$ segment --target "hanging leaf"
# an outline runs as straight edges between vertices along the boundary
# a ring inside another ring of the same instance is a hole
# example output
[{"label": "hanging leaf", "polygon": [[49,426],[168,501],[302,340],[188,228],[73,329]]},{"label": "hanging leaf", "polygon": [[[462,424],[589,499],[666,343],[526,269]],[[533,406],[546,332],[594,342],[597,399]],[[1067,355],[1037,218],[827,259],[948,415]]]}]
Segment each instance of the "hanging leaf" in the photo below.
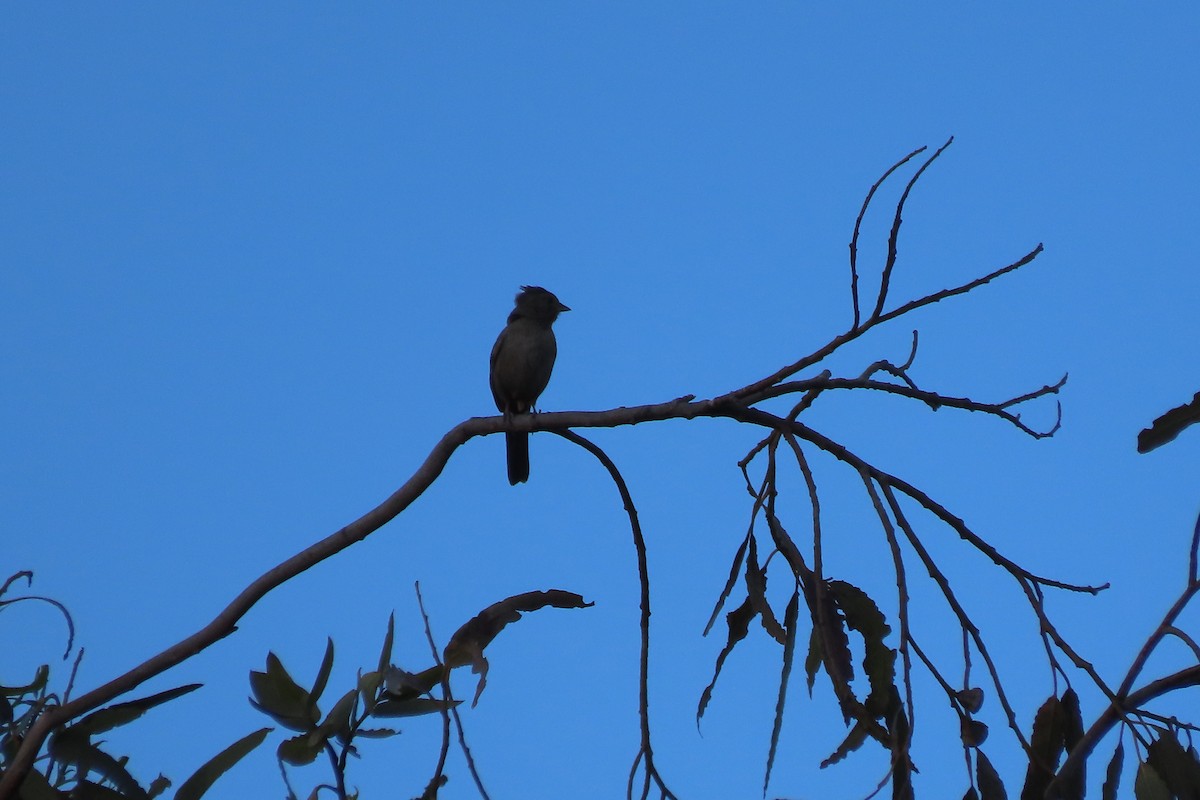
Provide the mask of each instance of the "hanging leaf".
[{"label": "hanging leaf", "polygon": [[1123,741],[1119,740],[1112,757],[1107,767],[1105,780],[1102,789],[1102,800],[1117,800],[1124,755],[1123,748]]},{"label": "hanging leaf", "polygon": [[819,633],[822,662],[842,711],[844,720],[848,724],[855,715],[856,700],[850,682],[854,676],[849,641],[843,619],[839,614],[835,597],[829,590],[826,582],[813,582],[810,594],[806,596],[814,626]]},{"label": "hanging leaf", "polygon": [[892,633],[885,617],[871,598],[858,587],[840,580],[830,580],[829,585],[832,593],[843,613],[847,627],[858,632],[863,637],[865,649],[863,667],[869,682],[870,690],[864,704],[868,712],[877,719],[882,717],[887,708],[895,680],[895,667],[896,651],[886,645],[885,639]]},{"label": "hanging leaf", "polygon": [[1200,766],[1194,754],[1187,751],[1181,746],[1173,732],[1159,729],[1159,735],[1150,745],[1147,751],[1147,762],[1175,796],[1182,798],[1200,798]]},{"label": "hanging leaf", "polygon": [[766,632],[782,646],[786,641],[786,634],[783,627],[777,619],[766,597],[767,575],[765,569],[759,565],[756,542],[751,537],[745,572],[747,592],[747,598]]},{"label": "hanging leaf", "polygon": [[1173,800],[1172,793],[1162,778],[1148,762],[1141,762],[1135,778],[1134,793],[1136,800]]},{"label": "hanging leaf", "polygon": [[748,634],[749,624],[755,614],[749,597],[739,607],[726,615],[728,630],[727,641],[717,657],[712,679],[702,692],[698,706],[696,720],[698,726],[706,708],[711,699],[712,693],[725,661],[737,643],[744,639]]},{"label": "hanging leaf", "polygon": [[830,756],[820,762],[820,768],[824,769],[839,762],[852,752],[857,750],[869,737],[868,727],[863,722],[857,722],[851,729],[847,735]]},{"label": "hanging leaf", "polygon": [[976,779],[982,800],[1007,800],[1007,793],[997,772],[982,750],[976,750]]},{"label": "hanging leaf", "polygon": [[1031,757],[1021,795],[1022,800],[1042,800],[1052,779],[1064,747],[1065,719],[1060,700],[1052,694],[1039,709],[1035,717],[1030,743]]},{"label": "hanging leaf", "polygon": [[753,536],[752,531],[744,538],[735,554],[727,580],[703,631],[703,636],[707,636],[711,629],[737,581],[738,576],[749,544]]},{"label": "hanging leaf", "polygon": [[814,626],[810,631],[809,649],[805,661],[805,666],[807,685],[810,699],[811,698],[817,672],[823,662],[823,652],[821,644],[821,638],[819,630]]},{"label": "hanging leaf", "polygon": [[[1064,729],[1063,733],[1064,753],[1069,756],[1076,746],[1084,738],[1084,729],[1078,694],[1072,689],[1068,689],[1062,694],[1061,703]],[[1061,782],[1061,800],[1083,800],[1086,789],[1086,761],[1080,761],[1077,768]]]},{"label": "hanging leaf", "polygon": [[798,618],[799,592],[794,591],[785,611],[785,629],[787,633],[777,699],[775,716],[770,741],[770,745],[764,779],[763,792],[765,796],[769,782],[781,730],[786,698],[786,691],[792,667]]}]

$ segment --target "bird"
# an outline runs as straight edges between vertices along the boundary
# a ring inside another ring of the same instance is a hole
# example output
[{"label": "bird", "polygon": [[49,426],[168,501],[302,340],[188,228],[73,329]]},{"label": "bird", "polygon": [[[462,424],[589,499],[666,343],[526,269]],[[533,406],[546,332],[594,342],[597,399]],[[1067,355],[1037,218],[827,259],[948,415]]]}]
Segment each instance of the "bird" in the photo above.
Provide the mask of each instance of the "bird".
[{"label": "bird", "polygon": [[[515,299],[515,306],[491,350],[489,380],[496,407],[503,413],[506,420],[517,414],[533,413],[535,403],[548,384],[556,358],[557,346],[552,325],[561,313],[571,310],[549,291],[539,286],[522,286]],[[527,481],[529,473],[528,432],[506,432],[507,468],[510,486]]]}]

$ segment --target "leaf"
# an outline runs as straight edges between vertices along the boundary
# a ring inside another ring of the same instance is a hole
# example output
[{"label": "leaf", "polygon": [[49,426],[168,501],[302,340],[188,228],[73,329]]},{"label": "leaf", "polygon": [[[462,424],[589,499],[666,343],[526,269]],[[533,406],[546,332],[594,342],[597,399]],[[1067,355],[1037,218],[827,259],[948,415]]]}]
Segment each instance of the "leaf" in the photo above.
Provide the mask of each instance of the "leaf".
[{"label": "leaf", "polygon": [[388,718],[417,716],[443,712],[460,705],[462,701],[457,700],[449,701],[427,698],[414,698],[406,700],[384,700],[377,704],[373,713],[375,717]]},{"label": "leaf", "polygon": [[1105,780],[1102,789],[1102,800],[1117,800],[1118,792],[1124,757],[1123,742],[1119,740],[1114,753],[1107,767]]},{"label": "leaf", "polygon": [[282,761],[295,766],[302,766],[312,763],[321,752],[329,738],[325,732],[317,730],[306,733],[301,733],[280,743],[277,749],[277,757]]},{"label": "leaf", "polygon": [[811,699],[817,673],[823,661],[820,632],[814,625],[810,632],[809,647],[805,662],[808,693]]},{"label": "leaf", "polygon": [[77,723],[71,727],[75,732],[89,736],[104,732],[138,719],[150,709],[201,688],[202,684],[188,684],[136,700],[116,704],[103,708],[84,717]]},{"label": "leaf", "polygon": [[357,690],[350,690],[339,699],[318,727],[322,731],[328,735],[336,736],[343,743],[348,743],[352,735],[351,726],[351,717],[357,701],[358,695]]},{"label": "leaf", "polygon": [[386,728],[368,729],[360,728],[355,732],[355,736],[360,738],[377,739],[387,738],[400,734],[400,730]]},{"label": "leaf", "polygon": [[786,691],[793,662],[798,618],[799,594],[798,590],[793,592],[785,611],[784,627],[787,633],[776,705],[776,711],[771,734],[769,750],[764,779],[763,790],[764,797],[768,787],[781,729],[786,697]]},{"label": "leaf", "polygon": [[885,617],[871,598],[858,587],[840,580],[833,580],[828,583],[832,593],[843,613],[847,627],[860,633],[864,640],[865,651],[863,666],[871,689],[864,703],[868,712],[877,718],[882,717],[888,706],[895,677],[895,667],[896,651],[886,645],[885,639],[892,633]]},{"label": "leaf", "polygon": [[35,672],[34,678],[28,685],[13,687],[0,685],[0,694],[11,696],[17,696],[30,693],[35,693],[39,692],[47,685],[50,672],[48,663],[39,666]]},{"label": "leaf", "polygon": [[390,614],[384,641],[377,668],[379,674],[383,675],[391,664],[391,656],[394,638],[394,612]]},{"label": "leaf", "polygon": [[20,786],[19,795],[20,800],[61,800],[62,796],[58,791],[54,789],[44,775],[35,769],[30,769],[27,773]]},{"label": "leaf", "polygon": [[1022,800],[1042,800],[1048,786],[1052,779],[1064,746],[1065,718],[1060,700],[1052,694],[1038,710],[1034,721],[1030,745],[1031,757],[1021,795]]},{"label": "leaf", "polygon": [[712,679],[702,692],[696,714],[697,728],[711,698],[715,685],[722,670],[725,660],[732,651],[735,645],[748,635],[749,624],[755,614],[749,597],[737,608],[726,615],[726,621],[728,629],[727,640],[717,657]]},{"label": "leaf", "polygon": [[485,686],[488,667],[483,651],[505,626],[520,619],[522,614],[550,606],[560,608],[581,608],[593,606],[579,595],[561,590],[530,591],[512,596],[491,605],[485,609],[458,629],[444,649],[443,659],[449,669],[470,664],[474,673],[480,676],[472,705],[476,705]]},{"label": "leaf", "polygon": [[981,800],[1006,800],[1007,796],[1004,786],[997,772],[982,750],[976,750],[976,779],[980,792]]},{"label": "leaf", "polygon": [[429,692],[443,680],[446,672],[445,667],[435,666],[418,673],[411,673],[396,667],[389,667],[385,675],[385,693],[390,699],[403,700],[422,695]]},{"label": "leaf", "polygon": [[869,731],[865,724],[860,721],[855,723],[847,735],[831,755],[822,761],[819,766],[823,769],[839,762],[852,752],[858,749],[869,736]]},{"label": "leaf", "polygon": [[747,550],[748,545],[752,538],[752,533],[748,533],[743,540],[735,554],[727,580],[710,616],[702,635],[707,636],[711,630],[736,582]]},{"label": "leaf", "polygon": [[267,672],[250,671],[251,688],[254,696],[250,701],[254,707],[267,714],[281,725],[293,731],[304,732],[313,730],[320,716],[315,703],[310,703],[308,692],[299,686],[291,677],[273,652],[269,652],[266,660]]},{"label": "leaf", "polygon": [[759,564],[756,541],[751,537],[746,566],[745,579],[747,590],[747,598],[754,612],[759,615],[760,622],[765,631],[781,645],[786,644],[786,634],[783,627],[776,618],[774,613],[766,598],[767,573]]},{"label": "leaf", "polygon": [[219,778],[262,743],[272,728],[262,728],[240,739],[227,747],[199,768],[181,785],[175,795],[175,800],[199,800]]},{"label": "leaf", "polygon": [[1141,762],[1135,778],[1134,789],[1135,800],[1172,800],[1172,794],[1167,785],[1152,766],[1147,762]]},{"label": "leaf", "polygon": [[[1061,704],[1063,719],[1063,741],[1065,754],[1069,755],[1084,736],[1084,729],[1078,695],[1074,690],[1069,688],[1062,695]],[[1086,760],[1080,762],[1077,768],[1062,783],[1061,794],[1062,800],[1083,800],[1086,789]]]},{"label": "leaf", "polygon": [[848,636],[844,626],[844,621],[838,612],[836,600],[825,582],[813,583],[811,597],[806,597],[814,625],[819,634],[822,662],[833,686],[834,693],[847,723],[854,716],[852,712],[855,700],[850,682],[854,675]]},{"label": "leaf", "polygon": [[331,638],[327,638],[327,647],[312,688],[309,693],[311,703],[316,704],[325,688],[331,671],[334,659],[334,644]]},{"label": "leaf", "polygon": [[1155,772],[1165,783],[1173,795],[1183,798],[1200,798],[1200,765],[1194,755],[1185,750],[1180,744],[1173,733],[1160,729],[1159,737],[1148,746],[1146,762],[1153,767]]},{"label": "leaf", "polygon": [[125,796],[134,800],[149,800],[148,795],[127,770],[122,762],[101,750],[90,742],[87,734],[72,726],[52,736],[49,742],[48,749],[51,756],[62,764],[75,765],[79,771],[81,778],[93,772],[110,782]]}]

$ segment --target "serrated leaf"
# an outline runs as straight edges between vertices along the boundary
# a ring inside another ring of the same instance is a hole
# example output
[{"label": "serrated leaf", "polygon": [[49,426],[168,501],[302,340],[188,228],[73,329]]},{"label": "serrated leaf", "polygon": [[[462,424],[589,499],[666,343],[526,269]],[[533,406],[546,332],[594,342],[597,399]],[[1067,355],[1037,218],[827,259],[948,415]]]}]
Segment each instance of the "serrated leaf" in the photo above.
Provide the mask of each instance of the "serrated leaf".
[{"label": "serrated leaf", "polygon": [[449,669],[470,664],[479,678],[472,705],[476,705],[486,683],[488,664],[483,651],[505,626],[520,619],[523,613],[535,611],[548,606],[559,608],[585,608],[595,604],[585,601],[579,594],[554,589],[543,591],[533,591],[512,596],[492,604],[462,626],[454,633],[444,650],[443,660]]},{"label": "serrated leaf", "polygon": [[425,715],[446,711],[461,704],[459,700],[449,701],[419,697],[406,700],[395,700],[385,699],[377,704],[372,715],[376,717],[385,718],[405,717]]},{"label": "serrated leaf", "polygon": [[739,607],[726,615],[726,619],[728,631],[727,640],[717,657],[712,678],[701,694],[696,715],[697,727],[711,698],[712,694],[726,659],[736,644],[748,636],[749,624],[755,613],[748,597]]},{"label": "serrated leaf", "polygon": [[1006,800],[1007,794],[1002,782],[997,772],[982,750],[976,750],[976,779],[982,800]]},{"label": "serrated leaf", "polygon": [[85,779],[78,781],[72,789],[70,794],[71,800],[127,800],[127,796],[115,789],[101,783]]},{"label": "serrated leaf", "polygon": [[864,704],[868,712],[877,718],[882,717],[887,707],[895,679],[895,667],[896,651],[886,645],[885,638],[891,634],[891,629],[884,616],[870,596],[856,586],[840,580],[830,580],[829,586],[843,614],[847,627],[858,632],[864,639],[864,654],[863,667],[868,679],[870,690]]},{"label": "serrated leaf", "polygon": [[199,800],[219,778],[262,743],[273,728],[262,728],[240,739],[227,747],[203,765],[184,782],[176,793],[174,800]]},{"label": "serrated leaf", "polygon": [[252,705],[270,716],[281,725],[293,731],[304,732],[313,730],[319,718],[319,711],[315,704],[309,702],[308,692],[296,683],[273,652],[269,652],[266,660],[267,672],[250,671],[250,680],[253,696],[250,701]]},{"label": "serrated leaf", "polygon": [[776,618],[766,597],[767,575],[766,570],[759,565],[756,541],[751,537],[745,572],[745,581],[747,589],[747,598],[754,612],[758,615],[763,629],[782,646],[786,643],[786,634],[783,627]]},{"label": "serrated leaf", "polygon": [[314,704],[318,702],[325,688],[332,669],[334,658],[334,644],[332,638],[327,637],[327,647],[312,688],[309,692],[310,702]]},{"label": "serrated leaf", "polygon": [[792,667],[797,631],[799,600],[799,590],[793,592],[785,611],[784,627],[787,634],[785,642],[777,700],[764,779],[763,791],[764,797],[768,787],[781,730],[786,698],[786,692]]},{"label": "serrated leaf", "polygon": [[836,597],[829,591],[827,582],[816,582],[812,588],[812,596],[807,598],[814,626],[819,632],[821,645],[822,663],[830,679],[846,724],[854,717],[853,710],[856,702],[850,682],[854,676],[849,640],[844,621],[838,612]]},{"label": "serrated leaf", "polygon": [[180,697],[201,688],[202,684],[189,684],[139,699],[116,704],[98,710],[84,717],[77,723],[70,727],[78,733],[89,736],[104,732],[138,719],[149,709]]},{"label": "serrated leaf", "polygon": [[1135,778],[1134,789],[1135,800],[1172,800],[1172,793],[1162,778],[1148,762],[1141,762]]},{"label": "serrated leaf", "polygon": [[1123,742],[1119,740],[1112,757],[1107,767],[1105,780],[1102,789],[1102,800],[1117,800],[1118,792],[1124,757]]},{"label": "serrated leaf", "polygon": [[1051,695],[1042,705],[1035,716],[1030,743],[1031,757],[1021,795],[1022,800],[1041,800],[1051,782],[1064,746],[1065,718],[1060,700],[1057,696]]}]

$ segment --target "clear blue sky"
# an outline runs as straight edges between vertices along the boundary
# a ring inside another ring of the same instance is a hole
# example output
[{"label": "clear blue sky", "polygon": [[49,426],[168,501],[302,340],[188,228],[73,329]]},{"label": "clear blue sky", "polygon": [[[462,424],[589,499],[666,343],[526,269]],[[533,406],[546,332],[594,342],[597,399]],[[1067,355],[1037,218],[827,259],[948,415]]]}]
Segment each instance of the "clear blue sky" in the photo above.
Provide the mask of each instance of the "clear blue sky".
[{"label": "clear blue sky", "polygon": [[[574,309],[557,325],[560,356],[543,408],[596,410],[732,390],[816,348],[848,325],[846,246],[863,193],[889,164],[915,147],[957,139],[911,197],[893,295],[898,301],[967,280],[1045,243],[1046,252],[1023,272],[868,337],[830,365],[851,376],[876,358],[904,359],[913,324],[923,336],[914,376],[926,388],[999,400],[1069,375],[1061,434],[1037,443],[988,418],[872,397],[826,397],[809,422],[932,493],[1006,553],[1038,572],[1114,587],[1098,599],[1053,596],[1050,606],[1069,638],[1114,684],[1181,584],[1197,499],[1198,431],[1147,457],[1134,453],[1136,431],[1200,389],[1196,342],[1200,11],[1192,4],[1004,4],[541,4],[7,4],[0,27],[0,509],[4,573],[34,569],[35,589],[68,605],[87,653],[77,687],[91,688],[200,627],[263,570],[370,509],[410,475],[442,433],[464,418],[494,413],[486,378],[488,352],[520,283],[547,285]],[[207,687],[113,737],[144,781],[162,770],[178,781],[222,746],[265,722],[246,704],[247,675],[273,649],[302,681],[311,681],[328,635],[339,646],[332,695],[375,660],[388,614],[397,612],[397,661],[412,669],[429,662],[411,585],[419,579],[440,638],[495,599],[536,588],[564,587],[597,602],[587,611],[544,611],[507,630],[492,648],[489,689],[464,721],[492,797],[619,797],[636,747],[637,597],[632,546],[617,496],[591,457],[551,435],[533,436],[530,484],[508,487],[499,436],[468,443],[422,500],[384,530],[263,600],[235,635],[142,691],[202,680]],[[643,517],[655,586],[652,698],[661,769],[681,797],[759,797],[780,652],[758,630],[732,658],[699,736],[692,715],[722,640],[699,636],[749,515],[736,464],[759,434],[726,422],[699,421],[593,432],[624,470]],[[1052,685],[1020,594],[941,527],[923,528],[994,645],[1026,725]],[[886,768],[877,751],[820,772],[842,731],[824,689],[811,703],[795,683],[771,796],[863,797]],[[816,458],[829,528],[826,571],[892,596],[857,483],[828,458]],[[411,720],[400,739],[366,745],[349,778],[368,797],[417,795],[433,768],[438,722]],[[960,796],[967,787],[950,712],[924,681],[916,750],[919,797]],[[49,610],[26,607],[3,615],[0,682],[11,683],[62,651],[63,629]],[[280,796],[275,737],[216,788],[213,797]],[[1015,793],[1024,771],[991,697],[989,753]],[[876,274],[892,193],[867,221],[863,271]],[[946,614],[931,603],[923,637],[952,660],[956,639]],[[796,477],[783,511],[798,533],[808,515]],[[473,796],[461,759],[451,762],[448,798]],[[1053,421],[1049,402],[1027,410],[1031,424]],[[322,779],[317,770],[297,774],[298,789]],[[1174,708],[1196,716],[1194,693]]]}]

